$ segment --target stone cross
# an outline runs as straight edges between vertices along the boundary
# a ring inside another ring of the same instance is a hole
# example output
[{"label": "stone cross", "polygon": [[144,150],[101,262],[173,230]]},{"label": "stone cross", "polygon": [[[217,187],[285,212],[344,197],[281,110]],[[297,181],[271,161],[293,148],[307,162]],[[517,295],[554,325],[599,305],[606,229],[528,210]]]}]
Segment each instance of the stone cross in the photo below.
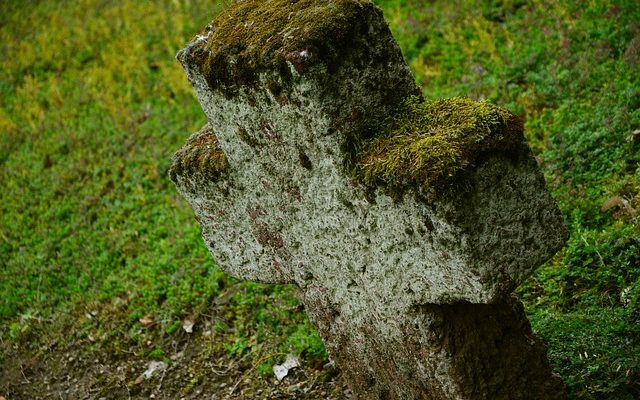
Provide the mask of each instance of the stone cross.
[{"label": "stone cross", "polygon": [[221,269],[240,279],[297,285],[302,303],[358,399],[564,399],[564,385],[548,366],[545,344],[532,332],[520,302],[509,293],[564,244],[568,233],[524,138],[517,118],[496,106],[459,98],[425,103],[379,9],[368,0],[237,0],[177,54],[209,121],[175,155],[169,175],[194,211],[203,229],[203,239]]}]

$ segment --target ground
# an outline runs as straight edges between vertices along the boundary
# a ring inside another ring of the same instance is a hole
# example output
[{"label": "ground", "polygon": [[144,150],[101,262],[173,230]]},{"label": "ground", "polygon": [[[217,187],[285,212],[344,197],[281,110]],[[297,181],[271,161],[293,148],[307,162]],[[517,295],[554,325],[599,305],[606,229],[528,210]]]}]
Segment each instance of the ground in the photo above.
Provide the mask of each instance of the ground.
[{"label": "ground", "polygon": [[[5,353],[6,369],[2,376],[3,392],[8,399],[62,398],[67,399],[124,399],[129,398],[184,399],[350,399],[349,391],[339,378],[337,370],[327,361],[300,356],[302,366],[292,369],[282,381],[278,381],[272,372],[259,370],[261,363],[269,359],[282,362],[287,353],[255,350],[250,353],[233,349],[235,356],[225,356],[225,345],[234,339],[224,334],[219,326],[224,323],[224,301],[214,301],[197,315],[190,316],[194,332],[188,333],[182,326],[171,335],[163,334],[162,323],[150,317],[143,321],[142,341],[132,339],[130,335],[120,331],[122,318],[119,314],[126,310],[125,302],[117,298],[113,301],[86,303],[86,308],[73,310],[67,317],[53,323],[55,334],[49,335],[45,332],[36,332],[42,340],[37,351],[11,350]],[[231,302],[236,289],[232,287],[220,297]],[[70,336],[60,336],[59,331],[71,332]],[[150,376],[143,376],[147,370]]]}]

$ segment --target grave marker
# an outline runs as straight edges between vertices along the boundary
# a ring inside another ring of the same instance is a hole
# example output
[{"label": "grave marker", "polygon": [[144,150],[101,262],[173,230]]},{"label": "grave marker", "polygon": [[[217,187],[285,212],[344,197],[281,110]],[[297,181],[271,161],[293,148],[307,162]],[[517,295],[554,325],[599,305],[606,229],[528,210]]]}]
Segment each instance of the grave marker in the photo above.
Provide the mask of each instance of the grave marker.
[{"label": "grave marker", "polygon": [[559,211],[547,191],[543,177],[522,136],[522,127],[517,118],[497,106],[460,98],[425,103],[379,9],[368,0],[247,0],[235,2],[177,55],[209,120],[175,155],[169,175],[198,217],[205,242],[221,269],[238,278],[273,283],[292,283],[300,287],[300,299],[352,390],[360,399],[565,399],[564,385],[548,366],[545,344],[532,332],[520,303],[509,293],[563,245],[568,234]]}]

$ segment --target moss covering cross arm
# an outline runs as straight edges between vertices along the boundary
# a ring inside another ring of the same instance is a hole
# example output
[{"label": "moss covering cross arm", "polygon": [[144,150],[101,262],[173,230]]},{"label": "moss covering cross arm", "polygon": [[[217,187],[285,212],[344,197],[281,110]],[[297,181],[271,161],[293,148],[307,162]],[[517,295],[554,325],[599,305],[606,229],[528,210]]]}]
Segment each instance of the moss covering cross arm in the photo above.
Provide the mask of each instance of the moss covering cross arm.
[{"label": "moss covering cross arm", "polygon": [[215,182],[226,170],[228,166],[228,162],[226,157],[220,146],[217,138],[213,130],[209,124],[207,124],[190,138],[180,150],[174,155],[172,165],[169,171],[169,175],[173,182],[177,182],[179,176],[192,175],[190,176],[199,177],[204,181],[208,181]]},{"label": "moss covering cross arm", "polygon": [[400,111],[384,123],[380,133],[376,137],[360,144],[352,170],[357,179],[369,186],[379,185],[394,189],[411,186],[432,186],[453,175],[473,163],[481,152],[493,150],[498,151],[507,151],[517,148],[523,140],[522,126],[520,120],[508,111],[491,104],[460,97],[434,101],[424,101],[412,96],[403,105]]}]

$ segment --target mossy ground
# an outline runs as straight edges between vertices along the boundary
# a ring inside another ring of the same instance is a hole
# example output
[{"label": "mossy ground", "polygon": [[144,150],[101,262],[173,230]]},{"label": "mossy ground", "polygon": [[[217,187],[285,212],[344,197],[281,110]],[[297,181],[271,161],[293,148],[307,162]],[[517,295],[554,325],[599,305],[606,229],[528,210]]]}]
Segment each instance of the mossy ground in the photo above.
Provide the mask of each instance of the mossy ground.
[{"label": "mossy ground", "polygon": [[[216,269],[199,236],[199,226],[167,177],[172,153],[206,121],[173,54],[221,9],[206,1],[112,2],[85,0],[70,2],[8,0],[0,3],[0,232],[0,394],[10,399],[47,397],[47,384],[61,392],[78,383],[91,396],[146,398],[155,389],[156,398],[218,394],[239,382],[235,395],[262,392],[266,398],[304,398],[300,391],[286,394],[293,382],[315,382],[314,387],[345,397],[320,366],[326,362],[322,346],[288,288],[237,282]],[[640,9],[635,1],[572,3],[556,1],[448,1],[379,0],[391,27],[429,100],[459,96],[486,99],[518,115],[572,231],[568,247],[542,268],[520,289],[534,327],[549,341],[551,361],[569,385],[571,399],[634,399],[640,397],[640,227],[625,206],[602,211],[602,205],[615,196],[626,199],[632,208],[640,210],[640,40]],[[289,351],[300,354],[305,367],[295,379],[276,386],[269,369]],[[168,360],[168,373],[136,386],[135,381],[150,360]],[[188,317],[195,321],[194,334],[187,334],[181,326]],[[309,398],[325,398],[313,390]]]}]

